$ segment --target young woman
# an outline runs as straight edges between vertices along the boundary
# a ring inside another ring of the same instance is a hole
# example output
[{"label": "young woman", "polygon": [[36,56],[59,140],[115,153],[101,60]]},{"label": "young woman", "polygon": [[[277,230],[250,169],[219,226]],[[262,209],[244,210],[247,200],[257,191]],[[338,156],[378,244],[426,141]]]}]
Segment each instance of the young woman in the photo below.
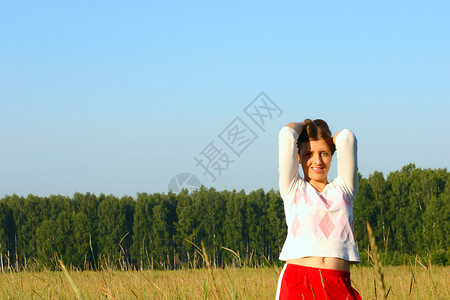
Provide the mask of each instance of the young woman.
[{"label": "young woman", "polygon": [[[286,240],[279,259],[286,262],[279,279],[276,299],[361,299],[357,291],[352,288],[350,278],[350,264],[359,262],[359,256],[353,234],[353,202],[356,195],[358,178],[357,171],[357,150],[356,139],[353,133],[345,129],[332,136],[326,122],[318,119],[313,121],[308,119],[300,123],[290,123],[283,127],[279,134],[279,187],[284,206],[288,231]],[[338,176],[329,183],[328,178],[332,156],[337,151],[337,162]],[[299,176],[299,164],[301,164],[304,176]]]}]

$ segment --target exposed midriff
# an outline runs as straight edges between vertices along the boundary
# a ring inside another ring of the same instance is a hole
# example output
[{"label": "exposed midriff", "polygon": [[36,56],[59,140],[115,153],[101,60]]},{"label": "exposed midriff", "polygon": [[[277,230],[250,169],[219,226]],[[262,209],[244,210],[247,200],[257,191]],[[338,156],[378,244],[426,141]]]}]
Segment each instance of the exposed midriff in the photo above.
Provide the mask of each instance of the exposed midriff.
[{"label": "exposed midriff", "polygon": [[287,260],[287,264],[292,264],[310,267],[325,269],[330,269],[344,271],[350,271],[350,263],[347,261],[339,258],[331,257],[306,257],[300,258]]}]

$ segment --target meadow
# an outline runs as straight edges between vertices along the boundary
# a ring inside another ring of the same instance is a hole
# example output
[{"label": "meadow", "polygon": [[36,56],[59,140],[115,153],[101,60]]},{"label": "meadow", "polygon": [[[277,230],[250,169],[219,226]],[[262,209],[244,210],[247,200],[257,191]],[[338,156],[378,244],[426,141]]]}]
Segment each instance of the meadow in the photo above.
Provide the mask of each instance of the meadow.
[{"label": "meadow", "polygon": [[[280,267],[272,266],[260,268],[234,268],[230,267],[222,269],[210,268],[156,271],[114,271],[110,270],[98,271],[82,271],[72,270],[66,271],[16,272],[8,272],[0,274],[0,299],[163,299],[274,299]],[[388,266],[384,268],[384,280],[386,287],[387,299],[450,299],[449,282],[449,275],[450,267],[427,265],[417,262],[401,266]],[[352,266],[351,273],[352,283],[364,299],[381,299],[380,287],[375,267],[368,267]]]}]

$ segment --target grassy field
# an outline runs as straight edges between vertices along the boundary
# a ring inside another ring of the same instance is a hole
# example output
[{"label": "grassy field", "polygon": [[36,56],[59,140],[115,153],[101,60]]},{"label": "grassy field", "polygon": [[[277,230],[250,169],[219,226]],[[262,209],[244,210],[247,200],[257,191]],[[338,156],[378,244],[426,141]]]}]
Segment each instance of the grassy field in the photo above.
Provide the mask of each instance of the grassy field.
[{"label": "grassy field", "polygon": [[[4,273],[0,274],[0,299],[76,299],[77,297],[85,299],[259,299],[274,299],[278,277],[281,268],[275,267],[269,268],[239,268],[160,271],[103,271],[99,272],[87,271],[52,272],[48,271],[34,272]],[[387,299],[450,299],[449,282],[449,275],[450,267],[425,266],[417,264],[384,268],[384,277],[388,294]],[[354,286],[359,292],[363,299],[380,299],[380,287],[376,278],[376,273],[374,267],[362,267],[354,266],[351,272],[351,278]]]}]

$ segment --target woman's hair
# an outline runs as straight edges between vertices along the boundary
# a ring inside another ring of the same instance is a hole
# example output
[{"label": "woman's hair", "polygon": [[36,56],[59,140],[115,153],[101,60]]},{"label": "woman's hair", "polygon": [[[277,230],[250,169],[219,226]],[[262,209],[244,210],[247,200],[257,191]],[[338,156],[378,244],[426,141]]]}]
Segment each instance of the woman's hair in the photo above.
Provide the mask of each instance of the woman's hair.
[{"label": "woman's hair", "polygon": [[300,154],[300,147],[303,142],[323,140],[327,143],[333,155],[336,149],[336,148],[333,142],[333,137],[326,122],[320,119],[317,119],[313,121],[309,119],[304,119],[305,126],[302,131],[297,141],[298,150]]}]

